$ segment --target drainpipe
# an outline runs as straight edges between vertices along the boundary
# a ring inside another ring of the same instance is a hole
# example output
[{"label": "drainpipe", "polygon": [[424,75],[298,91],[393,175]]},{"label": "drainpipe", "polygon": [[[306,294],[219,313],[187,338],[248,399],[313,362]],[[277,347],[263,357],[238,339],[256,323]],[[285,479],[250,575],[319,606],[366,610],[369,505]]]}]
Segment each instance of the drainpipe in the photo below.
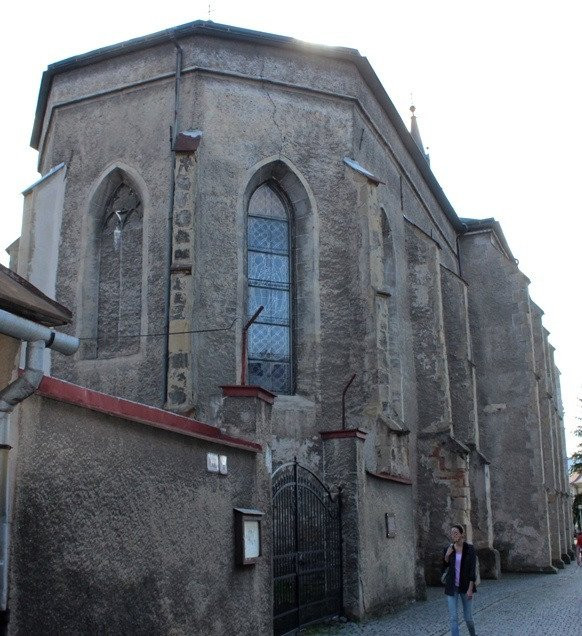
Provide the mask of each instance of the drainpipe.
[{"label": "drainpipe", "polygon": [[43,341],[46,347],[57,351],[65,355],[71,355],[75,353],[79,346],[79,339],[75,337],[55,331],[52,329],[15,315],[0,308],[0,333],[10,336],[18,340],[30,341],[34,341],[38,340]]},{"label": "drainpipe", "polygon": [[10,502],[11,498],[9,478],[10,425],[9,414],[19,403],[34,393],[42,380],[45,344],[42,340],[27,342],[26,353],[26,361],[24,372],[19,377],[0,392],[0,613],[4,618],[7,609],[8,589],[8,570],[10,531]]},{"label": "drainpipe", "polygon": [[0,630],[5,633],[7,621],[7,615],[10,529],[11,523],[10,512],[11,496],[9,476],[10,426],[9,416],[16,406],[36,391],[43,377],[44,357],[45,348],[52,348],[66,355],[71,355],[77,351],[80,342],[77,338],[57,332],[49,328],[14,315],[0,309],[0,333],[21,340],[27,341],[24,370],[14,381],[0,391]]}]

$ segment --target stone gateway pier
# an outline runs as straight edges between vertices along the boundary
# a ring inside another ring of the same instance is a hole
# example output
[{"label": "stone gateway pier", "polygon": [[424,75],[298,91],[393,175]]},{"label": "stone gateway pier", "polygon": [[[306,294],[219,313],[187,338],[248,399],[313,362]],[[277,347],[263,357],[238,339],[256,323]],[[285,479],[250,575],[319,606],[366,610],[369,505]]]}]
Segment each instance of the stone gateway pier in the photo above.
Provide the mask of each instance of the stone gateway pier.
[{"label": "stone gateway pier", "polygon": [[[50,64],[42,78],[31,144],[38,151],[41,179],[24,192],[23,236],[10,247],[12,269],[26,282],[73,313],[60,329],[81,341],[76,355],[47,354],[41,388],[13,411],[9,498],[12,503],[6,617],[9,633],[283,634],[333,615],[361,619],[427,596],[427,585],[439,584],[442,551],[452,524],[463,524],[478,553],[480,579],[499,579],[501,572],[554,573],[573,557],[559,374],[541,309],[529,298],[528,283],[496,219],[470,219],[454,210],[432,172],[413,112],[409,131],[365,57],[353,49],[307,45],[287,37],[199,21]],[[4,369],[6,379],[18,372],[14,350]],[[1,307],[20,312],[14,300]]]}]

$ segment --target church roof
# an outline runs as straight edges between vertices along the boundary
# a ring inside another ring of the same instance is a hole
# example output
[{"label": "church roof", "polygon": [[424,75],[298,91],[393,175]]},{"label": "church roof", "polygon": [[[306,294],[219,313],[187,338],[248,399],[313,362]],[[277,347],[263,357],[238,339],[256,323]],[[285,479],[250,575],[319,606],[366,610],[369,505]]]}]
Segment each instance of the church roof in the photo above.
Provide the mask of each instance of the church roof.
[{"label": "church roof", "polygon": [[53,78],[57,75],[131,52],[145,49],[193,35],[201,35],[279,47],[279,48],[308,50],[315,55],[332,58],[353,63],[390,120],[398,135],[446,216],[456,230],[462,232],[465,228],[443,191],[427,163],[425,155],[410,134],[392,102],[367,59],[355,49],[349,48],[307,44],[290,37],[251,30],[200,20],[96,50],[49,65],[42,78],[31,141],[31,146],[37,150],[40,143],[42,128]]}]

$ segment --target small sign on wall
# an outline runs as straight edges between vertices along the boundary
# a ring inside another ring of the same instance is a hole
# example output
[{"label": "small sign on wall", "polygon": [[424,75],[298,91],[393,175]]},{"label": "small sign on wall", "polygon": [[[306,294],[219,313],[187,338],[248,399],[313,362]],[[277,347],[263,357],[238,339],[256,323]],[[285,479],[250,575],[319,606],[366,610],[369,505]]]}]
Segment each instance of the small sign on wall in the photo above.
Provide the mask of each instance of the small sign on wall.
[{"label": "small sign on wall", "polygon": [[238,565],[254,565],[259,559],[262,553],[262,533],[261,524],[264,513],[258,510],[241,508],[234,508],[235,534],[235,560]]},{"label": "small sign on wall", "polygon": [[210,472],[217,473],[219,470],[219,458],[218,454],[214,453],[207,453],[207,470]]},{"label": "small sign on wall", "polygon": [[207,471],[214,473],[219,473],[225,476],[228,472],[227,465],[227,456],[223,455],[219,455],[215,453],[207,453]]},{"label": "small sign on wall", "polygon": [[394,538],[396,535],[396,530],[395,513],[385,513],[386,534],[387,538]]}]

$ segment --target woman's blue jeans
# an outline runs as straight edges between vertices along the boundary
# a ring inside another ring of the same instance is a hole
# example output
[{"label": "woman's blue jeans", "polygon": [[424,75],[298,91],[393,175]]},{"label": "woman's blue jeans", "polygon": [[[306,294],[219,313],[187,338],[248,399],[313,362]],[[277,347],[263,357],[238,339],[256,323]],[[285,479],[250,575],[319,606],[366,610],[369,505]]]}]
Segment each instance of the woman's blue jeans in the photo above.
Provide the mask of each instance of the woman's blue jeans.
[{"label": "woman's blue jeans", "polygon": [[475,629],[472,614],[472,599],[468,599],[466,594],[460,594],[456,586],[454,596],[447,596],[451,630],[451,636],[459,636],[458,611],[458,600],[460,597],[463,608],[464,619],[471,636],[475,636]]}]

